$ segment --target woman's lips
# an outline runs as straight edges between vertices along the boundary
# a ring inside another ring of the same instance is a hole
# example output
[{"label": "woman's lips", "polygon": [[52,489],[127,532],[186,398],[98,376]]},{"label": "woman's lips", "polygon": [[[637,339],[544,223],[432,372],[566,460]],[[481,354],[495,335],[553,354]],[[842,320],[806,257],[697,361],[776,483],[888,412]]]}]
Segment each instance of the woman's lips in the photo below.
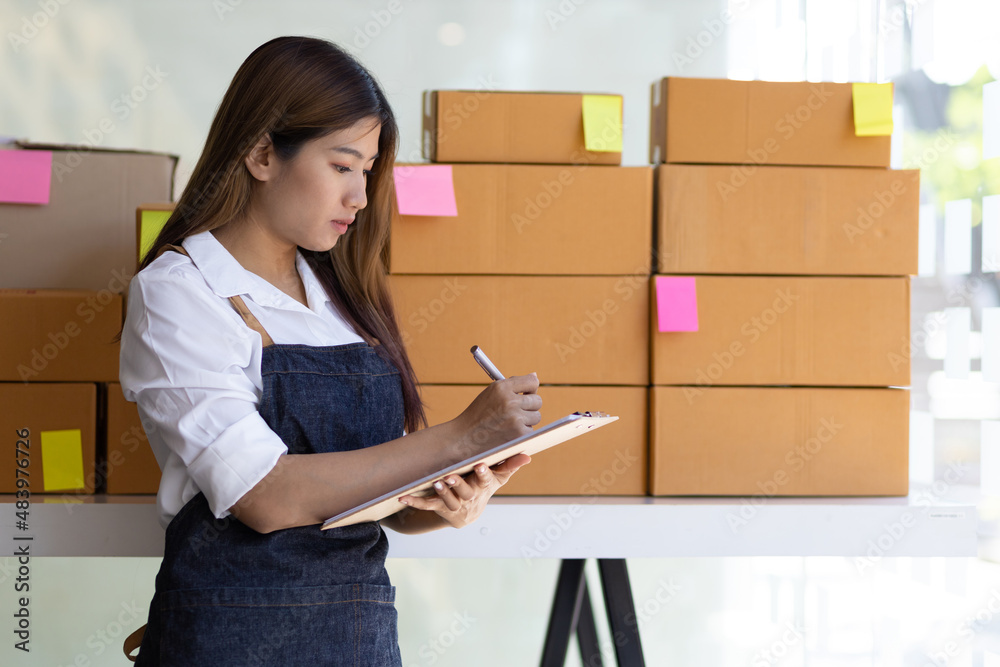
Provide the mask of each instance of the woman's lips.
[{"label": "woman's lips", "polygon": [[338,232],[342,234],[346,233],[348,229],[348,225],[352,223],[354,219],[350,219],[346,220],[336,220],[330,221],[338,231]]}]

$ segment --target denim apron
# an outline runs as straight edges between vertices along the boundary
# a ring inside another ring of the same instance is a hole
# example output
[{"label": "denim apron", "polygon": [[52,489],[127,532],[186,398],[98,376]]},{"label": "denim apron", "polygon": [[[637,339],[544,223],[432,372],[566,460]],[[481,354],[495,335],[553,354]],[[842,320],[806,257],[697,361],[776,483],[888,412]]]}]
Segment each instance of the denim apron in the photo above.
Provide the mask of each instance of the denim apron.
[{"label": "denim apron", "polygon": [[[379,524],[371,522],[323,531],[317,524],[260,534],[232,516],[216,519],[200,491],[173,517],[166,530],[165,548],[136,666],[262,666],[319,665],[384,666],[400,665],[393,587],[384,568],[388,542]],[[291,455],[356,450],[399,438],[403,430],[403,398],[398,370],[366,342],[320,347],[274,343],[238,295],[229,299],[248,325],[261,334],[264,345],[261,364],[263,391],[258,410],[267,424],[281,437]]]}]

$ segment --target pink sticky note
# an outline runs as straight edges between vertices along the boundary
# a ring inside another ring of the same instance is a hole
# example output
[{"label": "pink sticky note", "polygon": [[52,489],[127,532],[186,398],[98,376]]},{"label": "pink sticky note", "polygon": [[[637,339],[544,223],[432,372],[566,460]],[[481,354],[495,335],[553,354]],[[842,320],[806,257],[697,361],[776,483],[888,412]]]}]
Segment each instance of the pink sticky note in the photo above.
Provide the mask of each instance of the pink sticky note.
[{"label": "pink sticky note", "polygon": [[658,327],[659,332],[699,331],[698,321],[695,277],[656,276],[655,281]]},{"label": "pink sticky note", "polygon": [[0,151],[0,203],[49,204],[52,165],[52,151],[5,149]]},{"label": "pink sticky note", "polygon": [[437,216],[449,216],[453,217],[458,215],[454,189],[451,165],[421,165],[417,166],[394,166],[394,177],[398,207],[401,215]]}]

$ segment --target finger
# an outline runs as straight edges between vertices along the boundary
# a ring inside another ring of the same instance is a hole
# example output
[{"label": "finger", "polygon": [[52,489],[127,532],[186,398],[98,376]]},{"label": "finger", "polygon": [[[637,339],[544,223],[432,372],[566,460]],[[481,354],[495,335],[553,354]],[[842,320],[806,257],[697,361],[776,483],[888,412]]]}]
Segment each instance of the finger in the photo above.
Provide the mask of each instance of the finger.
[{"label": "finger", "polygon": [[523,394],[521,400],[521,408],[525,410],[539,411],[542,407],[542,397],[537,394]]},{"label": "finger", "polygon": [[434,495],[424,497],[411,495],[407,495],[399,498],[400,502],[414,509],[432,511],[443,511],[445,508],[444,501],[440,498]]},{"label": "finger", "polygon": [[463,477],[456,475],[451,475],[443,481],[450,487],[453,494],[463,501],[470,501],[475,495],[475,491],[472,487]]},{"label": "finger", "polygon": [[527,455],[522,453],[514,456],[495,466],[491,469],[496,479],[500,485],[505,484],[512,474],[525,465],[531,462],[531,458]]},{"label": "finger", "polygon": [[504,381],[514,393],[535,393],[539,385],[539,381],[535,372],[528,375],[516,376],[511,376]]},{"label": "finger", "polygon": [[523,416],[523,423],[527,426],[532,426],[536,425],[541,422],[542,417],[540,411],[524,411]]},{"label": "finger", "polygon": [[434,489],[438,496],[449,510],[454,511],[458,510],[461,506],[461,501],[455,494],[450,487],[441,481],[434,482]]},{"label": "finger", "polygon": [[492,469],[484,464],[479,464],[474,469],[469,478],[470,483],[480,489],[489,489],[498,487],[500,483],[495,483],[496,479]]}]

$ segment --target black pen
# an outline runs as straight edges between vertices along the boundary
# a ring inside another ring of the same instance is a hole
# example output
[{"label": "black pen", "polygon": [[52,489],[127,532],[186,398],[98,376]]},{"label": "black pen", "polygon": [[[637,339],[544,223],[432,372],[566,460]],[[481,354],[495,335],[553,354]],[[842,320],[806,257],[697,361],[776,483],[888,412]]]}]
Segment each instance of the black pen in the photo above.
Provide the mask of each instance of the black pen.
[{"label": "black pen", "polygon": [[472,346],[471,352],[477,362],[491,378],[493,381],[504,380],[505,378],[496,367],[479,347],[480,346]]}]

